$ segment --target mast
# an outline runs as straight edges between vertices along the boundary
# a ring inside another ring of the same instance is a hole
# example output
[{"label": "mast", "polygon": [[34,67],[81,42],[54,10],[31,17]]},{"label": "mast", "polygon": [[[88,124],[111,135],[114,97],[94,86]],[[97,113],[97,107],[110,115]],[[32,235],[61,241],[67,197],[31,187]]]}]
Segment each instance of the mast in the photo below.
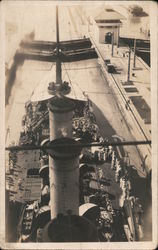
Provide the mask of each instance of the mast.
[{"label": "mast", "polygon": [[59,37],[59,25],[58,10],[58,6],[56,6],[56,35],[57,41],[56,39],[57,45],[56,44],[57,53],[56,68],[56,87],[59,88],[61,87],[62,82],[61,69],[61,65],[60,52]]}]

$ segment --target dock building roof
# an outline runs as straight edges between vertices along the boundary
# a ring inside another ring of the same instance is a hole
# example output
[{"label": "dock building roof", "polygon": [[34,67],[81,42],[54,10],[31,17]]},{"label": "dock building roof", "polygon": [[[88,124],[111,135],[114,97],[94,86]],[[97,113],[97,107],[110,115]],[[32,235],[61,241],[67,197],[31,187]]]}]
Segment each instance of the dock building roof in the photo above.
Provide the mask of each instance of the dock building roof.
[{"label": "dock building roof", "polygon": [[100,14],[95,17],[95,21],[98,23],[99,22],[117,22],[119,21],[120,23],[120,20],[125,18],[124,16],[114,10],[115,9],[109,8],[105,8],[102,12],[98,13]]}]

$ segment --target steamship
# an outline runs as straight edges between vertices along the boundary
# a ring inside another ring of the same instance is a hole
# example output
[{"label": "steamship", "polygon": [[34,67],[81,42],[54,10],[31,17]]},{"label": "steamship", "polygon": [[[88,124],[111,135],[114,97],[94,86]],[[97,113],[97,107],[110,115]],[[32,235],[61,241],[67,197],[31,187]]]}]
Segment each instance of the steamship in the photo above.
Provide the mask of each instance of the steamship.
[{"label": "steamship", "polygon": [[[6,175],[7,188],[9,191],[8,197],[10,202],[21,204],[17,220],[16,237],[16,242],[113,242],[140,241],[144,238],[143,229],[144,205],[137,184],[146,185],[144,178],[140,177],[135,169],[130,165],[130,161],[126,158],[122,159],[118,151],[118,145],[114,138],[103,138],[99,129],[91,101],[77,86],[73,85],[66,81],[62,81],[62,74],[61,62],[67,62],[97,58],[98,56],[89,39],[85,38],[73,41],[59,42],[58,11],[57,12],[57,43],[36,41],[22,41],[20,50],[16,52],[15,60],[19,61],[27,59],[54,62],[56,62],[56,82],[50,82],[44,94],[40,96],[34,92],[29,101],[25,103],[25,113],[22,119],[22,128],[20,132],[20,137],[18,145],[11,145],[9,149],[9,163],[10,169]],[[147,179],[147,184],[150,185],[150,175]]]}]

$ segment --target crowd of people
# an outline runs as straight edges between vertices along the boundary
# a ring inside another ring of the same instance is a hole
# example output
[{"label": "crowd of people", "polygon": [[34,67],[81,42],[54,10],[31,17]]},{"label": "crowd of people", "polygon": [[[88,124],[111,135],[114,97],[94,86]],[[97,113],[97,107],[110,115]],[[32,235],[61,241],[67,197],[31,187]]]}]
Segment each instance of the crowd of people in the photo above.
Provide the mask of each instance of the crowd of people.
[{"label": "crowd of people", "polygon": [[76,107],[74,111],[73,126],[73,137],[76,138],[81,138],[86,141],[88,142],[92,142],[98,141],[100,137],[99,130],[98,126],[97,126],[95,117],[93,113],[92,107],[88,104],[83,104],[85,103],[80,104],[80,102]]},{"label": "crowd of people", "polygon": [[124,163],[120,163],[120,161],[116,155],[116,153],[114,150],[112,153],[111,168],[114,172],[115,170],[115,181],[119,184],[122,191],[122,194],[120,202],[120,206],[123,207],[125,199],[129,199],[130,195],[130,190],[132,189],[131,184],[129,177],[128,172]]},{"label": "crowd of people", "polygon": [[22,128],[20,134],[19,144],[21,145],[28,144],[33,144],[35,145],[39,143],[40,136],[42,135],[42,131],[45,129],[48,129],[49,124],[48,119],[48,113],[47,106],[46,102],[34,102],[36,103],[27,102],[25,105],[25,112],[26,112],[22,120]]},{"label": "crowd of people", "polygon": [[16,151],[10,151],[9,154],[9,164],[11,170],[16,164],[17,160],[17,155]]},{"label": "crowd of people", "polygon": [[90,119],[86,119],[85,117],[80,117],[82,118],[77,118],[73,120],[73,136],[76,138],[81,138],[86,141],[93,142],[91,141],[95,142],[98,141],[100,135],[99,132],[98,126],[94,123],[91,122]]},{"label": "crowd of people", "polygon": [[[122,194],[119,201],[120,205],[120,207],[124,209],[125,212],[125,209],[127,214],[128,212],[128,210],[131,209],[131,215],[133,218],[133,220],[135,228],[136,233],[138,238],[140,239],[143,237],[143,233],[142,229],[143,221],[142,219],[144,211],[140,200],[139,198],[132,195],[132,184],[130,179],[129,170],[127,166],[122,163],[120,163],[120,161],[116,155],[115,151],[113,151],[112,154],[111,168],[114,172],[115,170],[115,179],[118,184],[119,182],[120,187],[122,191]],[[129,236],[130,240],[133,240],[133,238]]]}]

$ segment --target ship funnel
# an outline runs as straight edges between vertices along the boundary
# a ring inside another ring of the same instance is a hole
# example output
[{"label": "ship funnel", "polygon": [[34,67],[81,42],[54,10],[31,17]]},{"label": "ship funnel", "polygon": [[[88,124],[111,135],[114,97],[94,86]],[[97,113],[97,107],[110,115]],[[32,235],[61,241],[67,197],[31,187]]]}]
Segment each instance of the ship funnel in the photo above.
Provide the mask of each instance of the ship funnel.
[{"label": "ship funnel", "polygon": [[75,215],[64,215],[60,214],[58,217],[47,223],[47,224],[44,229],[43,234],[43,242],[97,242],[98,240],[97,230],[96,228],[90,221],[83,217]]},{"label": "ship funnel", "polygon": [[74,215],[79,215],[79,156],[82,148],[75,146],[79,143],[73,139],[65,137],[67,138],[59,138],[54,140],[49,143],[50,148],[53,146],[52,149],[46,149],[49,156],[49,173],[50,183],[51,217],[52,219],[58,216],[59,213],[66,215],[68,210]]},{"label": "ship funnel", "polygon": [[72,137],[72,120],[73,116],[74,104],[70,99],[66,98],[58,98],[57,96],[53,98],[52,98],[49,103],[49,115],[50,133],[50,140],[53,140],[57,138],[64,137]]}]

